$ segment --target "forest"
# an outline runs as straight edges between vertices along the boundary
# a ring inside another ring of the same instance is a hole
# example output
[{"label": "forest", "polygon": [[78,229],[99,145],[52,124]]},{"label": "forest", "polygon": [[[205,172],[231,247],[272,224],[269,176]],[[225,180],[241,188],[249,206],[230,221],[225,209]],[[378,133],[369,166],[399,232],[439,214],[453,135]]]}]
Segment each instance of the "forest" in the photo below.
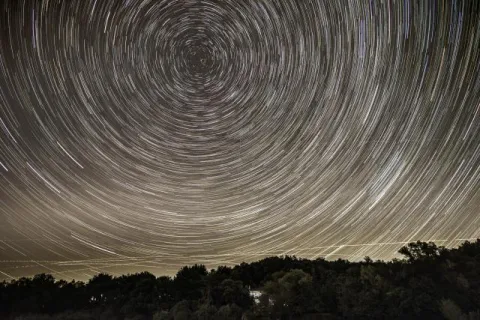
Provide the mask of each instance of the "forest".
[{"label": "forest", "polygon": [[465,242],[456,248],[448,249],[431,242],[417,242],[408,244],[399,250],[402,258],[389,261],[374,261],[367,257],[358,263],[345,260],[328,261],[321,258],[314,260],[301,259],[293,256],[271,257],[252,263],[244,263],[232,267],[222,266],[209,271],[204,265],[192,265],[181,268],[174,277],[156,276],[147,272],[117,276],[98,274],[87,282],[58,280],[48,274],[40,274],[33,277],[4,281],[0,285],[0,319],[34,319],[45,320],[74,319],[78,320],[95,319],[165,320],[198,319],[414,319],[480,320],[480,239],[473,242]]}]

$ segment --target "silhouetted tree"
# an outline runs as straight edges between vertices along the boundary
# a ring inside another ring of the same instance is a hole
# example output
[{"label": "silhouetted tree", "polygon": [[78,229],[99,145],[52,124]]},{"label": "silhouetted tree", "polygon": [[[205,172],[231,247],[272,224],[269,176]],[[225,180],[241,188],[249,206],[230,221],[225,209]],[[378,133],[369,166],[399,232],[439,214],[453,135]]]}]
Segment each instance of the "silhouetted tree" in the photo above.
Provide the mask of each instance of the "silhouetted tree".
[{"label": "silhouetted tree", "polygon": [[437,247],[434,242],[429,242],[429,243],[417,241],[416,243],[411,243],[406,246],[402,247],[398,252],[402,254],[411,262],[422,260],[433,259],[439,257],[442,249],[443,251],[443,247]]},{"label": "silhouetted tree", "polygon": [[241,308],[248,309],[253,303],[253,299],[250,295],[249,289],[245,287],[241,281],[235,281],[231,279],[224,279],[221,284],[215,286],[209,290],[209,294],[208,299],[214,305],[218,308],[224,305],[231,304],[235,304]]},{"label": "silhouetted tree", "polygon": [[174,279],[174,286],[176,290],[176,300],[178,301],[182,299],[191,300],[197,300],[203,297],[206,286],[207,271],[204,265],[194,265],[192,266],[186,266],[179,270]]}]

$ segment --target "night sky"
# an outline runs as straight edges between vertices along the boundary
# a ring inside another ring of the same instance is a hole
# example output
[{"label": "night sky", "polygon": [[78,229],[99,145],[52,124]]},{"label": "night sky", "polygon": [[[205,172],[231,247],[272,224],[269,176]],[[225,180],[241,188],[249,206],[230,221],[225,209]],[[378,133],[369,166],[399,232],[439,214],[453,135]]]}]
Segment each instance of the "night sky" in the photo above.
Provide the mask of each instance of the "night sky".
[{"label": "night sky", "polygon": [[298,257],[359,260],[369,256],[374,259],[391,259],[405,242],[420,240],[451,246],[480,236],[480,1],[443,1],[209,0],[3,0],[0,9],[0,280],[48,271],[58,278],[86,279],[101,271],[113,274],[148,271],[158,274],[172,274],[184,264],[203,263],[210,268],[286,254]]}]

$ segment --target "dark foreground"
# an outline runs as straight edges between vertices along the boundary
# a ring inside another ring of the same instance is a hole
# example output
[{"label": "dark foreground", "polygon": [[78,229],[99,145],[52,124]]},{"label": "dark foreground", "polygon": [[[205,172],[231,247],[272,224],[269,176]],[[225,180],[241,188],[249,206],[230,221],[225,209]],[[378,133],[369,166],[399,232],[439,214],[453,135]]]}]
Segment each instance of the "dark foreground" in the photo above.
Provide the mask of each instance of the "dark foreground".
[{"label": "dark foreground", "polygon": [[[220,267],[209,272],[202,264],[182,268],[174,278],[143,273],[115,277],[105,274],[99,274],[86,283],[74,281],[56,281],[51,275],[43,274],[0,284],[0,319],[221,319],[449,319],[480,320],[480,239],[475,242],[465,242],[457,249],[446,249],[431,243],[416,242],[399,250],[406,259],[387,262],[373,261],[368,258],[361,262],[354,263],[343,260],[331,261],[298,259],[294,257],[273,257],[249,264],[243,263],[234,267]],[[255,299],[251,295],[255,293],[263,295]]]}]

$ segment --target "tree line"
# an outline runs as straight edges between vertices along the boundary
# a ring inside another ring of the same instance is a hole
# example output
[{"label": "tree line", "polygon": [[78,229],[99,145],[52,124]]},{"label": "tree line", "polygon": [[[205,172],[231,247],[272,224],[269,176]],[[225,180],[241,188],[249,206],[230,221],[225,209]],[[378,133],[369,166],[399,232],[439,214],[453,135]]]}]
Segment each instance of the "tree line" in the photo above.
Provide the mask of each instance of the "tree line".
[{"label": "tree line", "polygon": [[[411,243],[399,249],[404,258],[390,261],[374,261],[367,257],[362,262],[350,262],[346,260],[327,261],[321,258],[314,260],[300,259],[293,256],[271,257],[252,263],[243,263],[234,267],[220,266],[209,271],[203,264],[182,267],[174,277],[162,276],[158,277],[146,272],[115,277],[104,273],[95,276],[87,282],[57,280],[50,274],[39,274],[30,279],[26,277],[0,283],[0,319],[33,319],[46,320],[75,319],[79,320],[94,319],[151,319],[155,320],[206,319],[439,319],[480,320],[480,239],[474,242],[465,242],[457,248],[449,249],[430,243],[421,242]],[[256,298],[252,292],[259,292]]]}]

